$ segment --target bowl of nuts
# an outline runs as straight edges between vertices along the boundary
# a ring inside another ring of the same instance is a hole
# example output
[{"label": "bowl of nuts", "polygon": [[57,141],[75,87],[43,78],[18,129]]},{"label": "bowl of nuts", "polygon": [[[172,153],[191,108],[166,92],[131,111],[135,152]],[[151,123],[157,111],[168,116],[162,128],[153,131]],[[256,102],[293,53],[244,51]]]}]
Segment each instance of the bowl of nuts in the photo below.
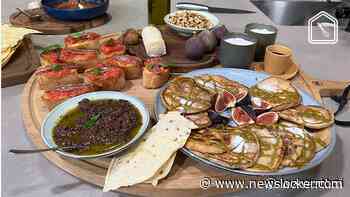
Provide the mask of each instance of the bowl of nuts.
[{"label": "bowl of nuts", "polygon": [[165,23],[169,26],[175,31],[181,35],[187,36],[191,36],[191,35],[199,32],[205,30],[209,30],[214,28],[219,25],[219,19],[214,15],[208,12],[203,11],[185,10],[181,10],[174,12],[167,15],[164,18]]}]

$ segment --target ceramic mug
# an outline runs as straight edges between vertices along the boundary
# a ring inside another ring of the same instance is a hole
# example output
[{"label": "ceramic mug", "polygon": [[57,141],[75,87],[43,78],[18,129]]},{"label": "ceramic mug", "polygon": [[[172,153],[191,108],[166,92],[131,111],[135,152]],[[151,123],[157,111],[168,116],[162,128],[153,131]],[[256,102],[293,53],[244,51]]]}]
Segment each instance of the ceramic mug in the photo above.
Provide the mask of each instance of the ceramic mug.
[{"label": "ceramic mug", "polygon": [[266,48],[265,56],[264,61],[264,70],[269,73],[275,75],[281,75],[293,65],[292,50],[286,46],[278,44],[274,44],[276,45],[271,45],[267,47]]}]

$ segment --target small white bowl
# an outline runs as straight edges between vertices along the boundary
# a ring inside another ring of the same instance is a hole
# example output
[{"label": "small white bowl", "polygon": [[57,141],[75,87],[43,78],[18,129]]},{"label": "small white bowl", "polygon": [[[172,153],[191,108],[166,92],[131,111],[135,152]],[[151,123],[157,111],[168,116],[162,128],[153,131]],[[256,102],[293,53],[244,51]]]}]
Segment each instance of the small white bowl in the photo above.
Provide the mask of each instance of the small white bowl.
[{"label": "small white bowl", "polygon": [[202,29],[195,28],[191,28],[183,27],[176,25],[172,24],[169,19],[171,17],[169,16],[174,16],[175,14],[180,12],[189,11],[195,13],[197,13],[207,18],[213,25],[210,29],[208,29],[208,30],[212,29],[213,29],[218,26],[220,22],[218,18],[214,15],[208,12],[204,11],[186,10],[180,10],[170,13],[164,17],[164,22],[172,29],[181,35],[187,36],[191,36],[193,33],[197,33],[204,30],[207,30],[206,28],[200,28]]},{"label": "small white bowl", "polygon": [[77,107],[79,102],[83,99],[86,98],[90,100],[110,99],[123,100],[127,100],[138,109],[142,117],[142,125],[139,130],[137,134],[130,141],[125,144],[121,146],[105,152],[99,154],[89,155],[79,155],[66,152],[58,150],[56,152],[64,156],[72,158],[81,159],[85,159],[103,157],[110,156],[119,153],[124,150],[128,148],[140,138],[147,131],[148,125],[150,121],[150,117],[149,112],[143,103],[143,102],[136,98],[119,92],[107,91],[99,91],[85,94],[72,98],[62,103],[54,108],[46,117],[41,127],[41,136],[45,144],[50,148],[57,146],[53,139],[53,130],[60,118],[66,114],[71,110]]}]

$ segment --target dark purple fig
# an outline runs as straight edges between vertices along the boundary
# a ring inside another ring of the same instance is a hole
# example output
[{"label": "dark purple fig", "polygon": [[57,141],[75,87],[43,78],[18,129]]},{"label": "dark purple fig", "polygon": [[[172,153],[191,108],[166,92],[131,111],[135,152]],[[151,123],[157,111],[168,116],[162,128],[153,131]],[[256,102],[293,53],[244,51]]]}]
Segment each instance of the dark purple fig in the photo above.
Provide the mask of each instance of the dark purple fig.
[{"label": "dark purple fig", "polygon": [[256,123],[260,125],[271,125],[277,123],[277,122],[279,118],[278,113],[274,112],[266,112],[264,113],[259,115],[256,119]]},{"label": "dark purple fig", "polygon": [[198,34],[199,40],[200,38],[203,43],[205,47],[205,52],[212,52],[217,45],[217,41],[216,37],[214,33],[208,30],[205,30],[201,32]]},{"label": "dark purple fig", "polygon": [[238,125],[242,125],[253,124],[254,122],[254,120],[250,117],[246,111],[244,111],[241,107],[237,107],[232,109],[232,115],[231,113],[232,118],[235,122]]},{"label": "dark purple fig", "polygon": [[186,55],[189,59],[196,60],[201,59],[203,56],[205,52],[205,46],[201,39],[196,36],[194,36],[190,38],[186,41],[185,47],[185,51]]},{"label": "dark purple fig", "polygon": [[212,124],[216,125],[220,124],[224,124],[224,125],[228,124],[229,120],[228,118],[222,116],[218,113],[212,110],[209,110],[208,113],[210,119],[212,123]]},{"label": "dark purple fig", "polygon": [[218,27],[213,30],[213,32],[215,35],[218,41],[222,39],[225,35],[226,34],[229,32],[225,26],[226,25],[222,25]]},{"label": "dark purple fig", "polygon": [[226,110],[226,109],[230,107],[234,107],[236,103],[236,98],[229,92],[224,90],[224,91],[219,93],[216,100],[215,105],[215,111],[218,112],[222,112]]}]

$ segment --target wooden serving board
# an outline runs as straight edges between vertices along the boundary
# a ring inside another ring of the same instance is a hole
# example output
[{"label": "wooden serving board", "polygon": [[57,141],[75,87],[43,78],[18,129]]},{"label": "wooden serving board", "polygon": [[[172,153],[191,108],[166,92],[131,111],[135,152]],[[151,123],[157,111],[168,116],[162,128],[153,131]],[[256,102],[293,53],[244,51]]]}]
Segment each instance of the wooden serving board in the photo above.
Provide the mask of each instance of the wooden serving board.
[{"label": "wooden serving board", "polygon": [[10,23],[15,26],[28,28],[40,31],[45,34],[67,34],[77,32],[96,27],[106,24],[112,17],[107,13],[103,15],[90,20],[84,21],[62,21],[54,18],[50,16],[41,8],[26,10],[28,13],[33,15],[38,14],[42,17],[40,21],[32,21],[26,16],[18,12],[12,14],[9,19]]},{"label": "wooden serving board", "polygon": [[[248,178],[237,174],[230,174],[213,169],[198,163],[178,152],[175,162],[168,177],[161,181],[159,185],[155,187],[149,184],[140,184],[130,187],[121,188],[118,192],[148,196],[178,196],[182,195],[187,196],[207,196],[227,192],[231,192],[235,190],[217,189],[212,189],[204,190],[199,187],[200,180],[205,177],[229,177],[237,179],[244,179]],[[41,93],[34,75],[32,76],[25,86],[22,98],[22,110],[24,123],[27,130],[28,135],[38,149],[47,147],[42,140],[40,134],[40,126],[48,111],[42,103],[40,99]],[[103,186],[106,173],[111,158],[96,159],[90,160],[78,160],[61,157],[56,152],[47,152],[42,154],[55,165],[69,173],[85,181],[98,186]],[[320,102],[323,95],[328,96],[340,93],[345,86],[350,83],[350,81],[341,82],[329,81],[321,81],[312,79],[301,70],[297,76],[293,78],[293,84],[297,87],[306,91]],[[152,90],[144,89],[141,84],[141,80],[128,81],[127,88],[123,91],[130,95],[135,96],[144,101],[154,117],[153,110],[153,104],[157,90]]]},{"label": "wooden serving board", "polygon": [[2,65],[1,74],[1,88],[6,87],[24,83],[30,78],[32,74],[35,70],[37,66],[40,66],[40,61],[39,56],[36,51],[34,47],[30,38],[30,35],[25,35],[22,41],[21,46],[19,46],[11,57],[7,64]]},{"label": "wooden serving board", "polygon": [[[198,60],[192,60],[186,57],[185,50],[185,44],[188,38],[189,37],[184,37],[179,35],[167,26],[163,25],[158,27],[161,32],[166,45],[167,55],[162,56],[162,60],[166,63],[173,64],[177,66],[171,66],[171,72],[175,72],[179,73],[188,72],[196,69],[212,67],[218,64],[216,56],[216,51],[209,53],[205,54],[202,59]],[[146,53],[143,43],[141,43],[135,46],[129,46],[128,49],[130,53],[139,57],[143,59],[149,58]]]}]

